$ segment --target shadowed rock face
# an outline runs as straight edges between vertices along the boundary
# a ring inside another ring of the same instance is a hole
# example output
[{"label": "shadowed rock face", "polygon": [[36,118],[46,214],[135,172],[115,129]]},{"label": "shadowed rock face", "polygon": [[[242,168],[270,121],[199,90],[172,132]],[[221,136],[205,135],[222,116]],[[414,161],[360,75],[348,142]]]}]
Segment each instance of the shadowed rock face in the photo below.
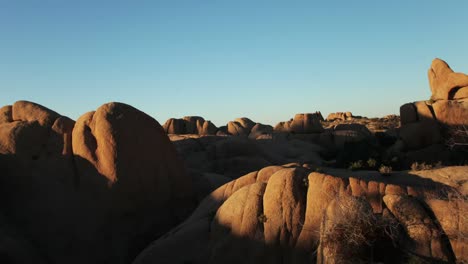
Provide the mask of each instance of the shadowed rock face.
[{"label": "shadowed rock face", "polygon": [[255,140],[244,137],[230,136],[200,136],[169,135],[178,152],[183,159],[189,173],[197,186],[196,190],[199,198],[203,198],[216,188],[229,181],[237,178],[249,172],[257,170],[270,165],[284,164],[298,161],[316,165],[321,165],[323,161],[319,154],[322,149],[320,146],[311,143],[293,139],[289,140],[275,139],[259,139]]},{"label": "shadowed rock face", "polygon": [[323,131],[323,128],[320,122],[324,120],[320,112],[314,113],[296,114],[292,120],[285,122],[281,122],[276,125],[274,129],[277,132],[286,132],[302,134],[315,133],[319,133]]},{"label": "shadowed rock face", "polygon": [[[445,62],[435,60],[429,74],[434,101],[415,102],[401,107],[401,128],[395,128],[399,117],[366,118],[339,113],[325,122],[320,113],[298,114],[288,122],[282,122],[274,128],[254,122],[247,118],[238,118],[219,129],[201,117],[189,117],[168,120],[163,128],[153,118],[130,106],[120,103],[108,103],[74,121],[40,105],[22,100],[0,110],[0,263],[130,263],[137,255],[136,264],[147,263],[346,263],[369,262],[400,263],[410,260],[448,263],[468,261],[467,167],[449,167],[441,169],[391,173],[385,177],[375,171],[355,171],[327,168],[322,165],[346,166],[354,159],[365,161],[377,154],[381,157],[393,157],[393,151],[406,151],[404,158],[422,157],[426,161],[429,152],[435,163],[448,151],[443,144],[448,128],[467,125],[467,115],[465,75],[452,72]],[[197,198],[200,202],[198,208],[189,217]],[[183,156],[185,164],[178,159],[176,150]],[[321,157],[334,157],[333,162],[326,161]],[[190,135],[170,135],[172,143],[165,133]]]},{"label": "shadowed rock face", "polygon": [[466,160],[464,146],[468,145],[468,75],[460,73],[454,73],[450,68],[447,63],[439,59],[435,59],[432,63],[429,73],[429,79],[432,95],[431,100],[414,102],[405,104],[400,107],[401,125],[399,133],[400,140],[397,143],[401,151],[407,152],[405,155],[408,163],[436,160],[442,161],[445,163],[451,162],[461,163]]},{"label": "shadowed rock face", "polygon": [[[1,211],[9,225],[0,225],[1,228],[18,230],[12,234],[26,242],[17,244],[24,250],[13,250],[0,244],[0,252],[9,256],[13,263],[39,263],[43,261],[50,263],[128,263],[150,241],[161,235],[183,219],[191,209],[191,181],[185,174],[174,148],[161,127],[154,119],[131,106],[119,103],[109,103],[80,117],[76,123],[72,120],[35,103],[20,101],[11,106],[3,107],[0,122],[0,163],[2,170],[0,181],[2,200]],[[31,262],[23,262],[24,257],[13,253],[30,249],[27,253],[37,258]]]},{"label": "shadowed rock face", "polygon": [[255,125],[255,123],[251,120],[247,118],[243,117],[241,118],[237,118],[233,121],[228,122],[227,126],[227,130],[228,134],[238,136],[247,136],[249,135],[251,130]]},{"label": "shadowed rock face", "polygon": [[[349,171],[328,169],[323,173],[311,172],[306,166],[291,165],[267,167],[259,171],[253,172],[220,187],[208,196],[185,222],[151,245],[135,260],[134,264],[157,263],[315,263],[354,263],[358,261],[395,263],[404,261],[403,256],[409,254],[431,261],[466,261],[468,257],[465,243],[467,221],[465,216],[467,212],[466,202],[467,187],[464,181],[468,167],[449,167],[444,169],[394,174],[386,178],[375,172],[356,172],[351,176]],[[179,254],[182,247],[185,254]],[[351,248],[354,254],[347,254]]]}]

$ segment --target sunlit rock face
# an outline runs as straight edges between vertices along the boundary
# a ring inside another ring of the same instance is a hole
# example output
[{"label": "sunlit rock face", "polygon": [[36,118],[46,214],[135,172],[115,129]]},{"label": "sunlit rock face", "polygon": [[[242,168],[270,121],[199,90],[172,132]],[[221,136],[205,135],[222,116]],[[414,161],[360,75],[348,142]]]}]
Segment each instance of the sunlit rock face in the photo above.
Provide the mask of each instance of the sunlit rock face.
[{"label": "sunlit rock face", "polygon": [[187,116],[181,119],[170,118],[163,126],[164,131],[168,134],[187,134],[208,135],[214,135],[219,129],[210,121],[208,121],[201,117],[195,116]]},{"label": "sunlit rock face", "polygon": [[440,59],[434,59],[428,72],[428,76],[431,90],[432,94],[431,98],[434,100],[451,100],[464,99],[468,98],[468,75],[462,73],[458,73],[454,72],[446,62]]},{"label": "sunlit rock face", "polygon": [[352,120],[353,118],[353,114],[350,112],[334,112],[336,113],[331,113],[327,116],[326,121],[343,120]]},{"label": "sunlit rock face", "polygon": [[[35,103],[20,101],[0,109],[0,158],[1,170],[0,181],[2,200],[0,215],[6,224],[0,226],[2,231],[16,238],[18,243],[0,243],[0,250],[14,263],[129,263],[143,247],[185,218],[191,208],[191,180],[186,175],[174,148],[158,122],[144,113],[128,105],[120,103],[108,103],[80,117],[77,122]],[[25,253],[34,258],[32,262],[23,262]]]},{"label": "sunlit rock face", "polygon": [[[363,171],[352,173],[346,170],[326,169],[320,173],[316,172],[308,165],[291,164],[284,166],[271,166],[248,174],[222,186],[209,195],[186,221],[162,238],[155,241],[135,260],[134,264],[155,263],[312,263],[378,262],[397,263],[419,256],[431,261],[466,261],[468,257],[464,239],[468,233],[465,216],[467,209],[464,197],[468,188],[459,181],[466,176],[467,167],[451,167],[434,170],[395,173],[390,176],[382,176],[377,172]],[[179,253],[182,247],[185,254]]]}]

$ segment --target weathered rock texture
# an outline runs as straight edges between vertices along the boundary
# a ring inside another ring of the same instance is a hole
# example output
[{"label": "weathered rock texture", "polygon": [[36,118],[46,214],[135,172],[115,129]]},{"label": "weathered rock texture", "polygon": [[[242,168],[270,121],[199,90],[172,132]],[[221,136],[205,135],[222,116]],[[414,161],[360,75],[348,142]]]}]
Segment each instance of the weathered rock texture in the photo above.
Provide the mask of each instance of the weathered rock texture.
[{"label": "weathered rock texture", "polygon": [[[1,112],[0,133],[0,182],[2,206],[0,210],[8,223],[20,233],[15,235],[24,246],[36,259],[31,263],[128,263],[149,242],[165,232],[183,219],[190,209],[192,181],[186,176],[172,144],[157,121],[131,106],[120,103],[109,103],[80,117],[77,122],[37,104],[20,100],[11,106],[3,107]],[[11,259],[22,259],[15,252],[10,251]],[[0,245],[0,252],[7,250]]]},{"label": "weathered rock texture", "polygon": [[323,131],[323,128],[320,122],[324,120],[320,112],[314,113],[296,114],[292,120],[285,122],[281,122],[276,125],[274,129],[275,132],[285,132],[303,134],[315,133],[319,133]]},{"label": "weathered rock texture", "polygon": [[422,257],[430,261],[461,262],[468,260],[466,237],[467,233],[466,206],[467,185],[464,181],[468,167],[452,167],[436,170],[394,174],[386,178],[375,172],[357,172],[350,176],[349,171],[328,169],[323,173],[311,172],[307,165],[301,166],[292,164],[287,166],[272,166],[248,174],[217,189],[201,203],[196,211],[182,224],[162,238],[154,242],[135,260],[134,264],[157,263],[313,263],[318,260],[322,263],[378,262],[395,263],[403,262],[406,254]]},{"label": "weathered rock texture", "polygon": [[167,120],[163,126],[164,130],[167,134],[188,134],[209,135],[215,135],[218,129],[211,121],[208,121],[201,117],[195,116],[188,116],[181,119],[169,118],[171,119]]},{"label": "weathered rock texture", "polygon": [[432,93],[431,100],[404,104],[400,107],[401,125],[400,136],[407,150],[415,150],[425,148],[437,144],[457,143],[468,144],[468,138],[466,128],[468,124],[468,75],[460,73],[454,73],[447,64],[447,63],[439,59],[435,59],[432,63],[429,73],[429,80]]},{"label": "weathered rock texture", "polygon": [[432,100],[450,100],[468,98],[468,75],[461,73],[455,73],[449,66],[446,62],[440,59],[434,59],[430,68],[428,72],[429,81],[431,89],[432,95]]},{"label": "weathered rock texture", "polygon": [[327,116],[326,121],[343,120],[352,120],[353,118],[353,116],[351,112],[337,112],[335,113],[331,113]]}]

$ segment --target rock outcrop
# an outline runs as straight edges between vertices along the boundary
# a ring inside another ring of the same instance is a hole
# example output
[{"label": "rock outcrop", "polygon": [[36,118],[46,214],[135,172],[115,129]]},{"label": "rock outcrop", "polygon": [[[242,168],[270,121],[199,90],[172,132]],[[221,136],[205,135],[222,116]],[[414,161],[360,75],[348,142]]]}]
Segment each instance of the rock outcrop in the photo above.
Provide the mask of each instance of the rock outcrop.
[{"label": "rock outcrop", "polygon": [[[0,126],[0,163],[2,170],[0,181],[2,206],[0,212],[6,217],[6,221],[21,233],[17,236],[30,243],[23,243],[33,248],[32,256],[38,256],[32,263],[128,263],[150,241],[161,235],[183,219],[191,211],[192,195],[191,180],[187,176],[172,144],[157,121],[131,106],[120,103],[109,103],[80,117],[76,123],[72,120],[40,105],[25,101],[20,101],[2,108]],[[0,253],[5,250],[0,243]],[[13,260],[22,256],[11,256]]]},{"label": "rock outcrop", "polygon": [[181,119],[171,118],[165,122],[163,126],[164,130],[167,134],[188,134],[209,135],[215,135],[218,129],[211,121],[208,121],[201,117],[195,116],[187,116]]},{"label": "rock outcrop", "polygon": [[323,132],[323,125],[319,122],[324,120],[320,112],[315,113],[296,114],[290,121],[278,123],[274,128],[274,132],[284,132],[301,134],[318,133]]},{"label": "rock outcrop", "polygon": [[226,126],[219,130],[224,130],[225,135],[248,137],[252,139],[255,139],[264,135],[272,134],[273,130],[273,127],[269,125],[265,125],[260,123],[257,123],[245,117],[237,118],[233,121],[228,122]]},{"label": "rock outcrop", "polygon": [[468,75],[453,72],[445,62],[439,59],[435,59],[432,63],[429,73],[429,80],[432,93],[431,100],[404,104],[400,107],[401,127],[399,135],[403,144],[405,151],[419,151],[423,149],[428,149],[427,156],[434,155],[429,150],[436,145],[447,145],[451,148],[468,143],[468,137],[466,131],[466,127],[468,124]]},{"label": "rock outcrop", "polygon": [[352,120],[353,118],[353,116],[351,112],[337,112],[335,113],[331,113],[327,116],[326,121],[343,120]]},{"label": "rock outcrop", "polygon": [[[423,258],[427,261],[462,262],[468,259],[465,238],[467,234],[466,209],[466,186],[459,181],[465,178],[468,167],[451,167],[437,170],[399,173],[384,178],[377,172],[357,172],[350,176],[347,170],[326,169],[324,173],[312,172],[307,165],[292,164],[285,166],[271,166],[248,174],[217,189],[201,203],[196,211],[185,222],[162,238],[155,241],[135,260],[134,264],[159,263],[313,263],[320,259],[320,263],[365,262],[401,263],[408,258]],[[180,247],[184,248],[184,254],[180,254]]]},{"label": "rock outcrop", "polygon": [[260,123],[256,123],[252,128],[250,131],[249,136],[249,138],[253,139],[257,139],[263,136],[269,135],[273,133],[273,127],[269,125],[265,125]]},{"label": "rock outcrop", "polygon": [[440,59],[434,59],[430,68],[428,72],[429,81],[433,100],[450,100],[463,99],[468,98],[468,75],[461,73],[455,73],[449,66],[446,62]]},{"label": "rock outcrop", "polygon": [[240,118],[237,118],[233,121],[228,122],[227,126],[227,130],[228,134],[236,136],[247,136],[251,133],[250,132],[255,125],[255,122],[254,122],[248,118],[244,117]]}]

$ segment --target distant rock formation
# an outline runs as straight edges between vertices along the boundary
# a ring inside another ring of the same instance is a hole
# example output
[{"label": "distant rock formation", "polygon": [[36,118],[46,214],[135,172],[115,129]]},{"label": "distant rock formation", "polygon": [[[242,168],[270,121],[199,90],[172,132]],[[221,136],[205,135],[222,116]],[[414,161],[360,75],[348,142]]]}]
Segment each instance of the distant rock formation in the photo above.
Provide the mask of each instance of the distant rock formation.
[{"label": "distant rock formation", "polygon": [[[283,166],[270,166],[243,176],[220,187],[209,195],[185,222],[162,238],[155,241],[139,255],[133,264],[166,263],[367,263],[373,262],[402,263],[410,256],[416,260],[454,262],[462,262],[468,259],[466,244],[464,240],[468,232],[465,227],[467,208],[462,197],[467,192],[456,182],[465,178],[467,167],[452,167],[438,170],[398,173],[385,177],[376,172],[357,172],[350,175],[350,171],[329,169],[322,173],[315,172],[307,165],[291,164]],[[185,254],[179,253],[182,247]]]},{"label": "distant rock formation", "polygon": [[230,135],[235,136],[248,137],[252,139],[255,139],[263,135],[267,134],[271,134],[273,131],[273,127],[269,125],[265,125],[260,123],[257,123],[246,117],[241,117],[227,123],[227,125],[219,128],[218,135]]},{"label": "distant rock formation", "polygon": [[4,248],[4,243],[0,243],[0,259],[7,255],[13,263],[23,263],[24,255],[14,255],[32,247],[31,252],[20,253],[38,257],[32,263],[128,263],[150,241],[158,237],[185,218],[192,206],[192,190],[191,179],[187,176],[172,144],[157,121],[144,113],[128,105],[120,103],[109,103],[81,116],[76,123],[72,120],[40,105],[25,101],[19,101],[10,106],[2,107],[0,111],[0,194],[2,202],[0,213],[10,225],[0,225],[0,232],[14,235],[23,249],[19,250],[10,247]]},{"label": "distant rock formation", "polygon": [[337,112],[335,113],[330,113],[326,119],[326,121],[343,120],[350,120],[354,117],[353,116],[351,112]]},{"label": "distant rock formation", "polygon": [[187,116],[181,119],[171,118],[165,122],[163,126],[164,130],[167,134],[188,134],[209,135],[215,135],[218,129],[211,121],[208,121],[201,117],[195,116]]},{"label": "distant rock formation", "polygon": [[237,118],[233,121],[228,122],[227,126],[227,130],[228,134],[236,136],[248,136],[250,133],[251,129],[255,126],[255,122],[254,122],[248,118],[244,117],[240,118]]},{"label": "distant rock formation", "polygon": [[256,139],[257,139],[263,136],[264,135],[268,135],[273,133],[273,127],[269,125],[265,125],[260,123],[256,123],[255,126],[253,126],[249,134],[249,138]]},{"label": "distant rock formation", "polygon": [[284,132],[302,134],[316,133],[320,133],[324,131],[322,124],[319,122],[324,120],[320,112],[315,113],[310,113],[296,114],[293,119],[289,121],[283,122],[278,123],[274,128],[274,132]]}]

